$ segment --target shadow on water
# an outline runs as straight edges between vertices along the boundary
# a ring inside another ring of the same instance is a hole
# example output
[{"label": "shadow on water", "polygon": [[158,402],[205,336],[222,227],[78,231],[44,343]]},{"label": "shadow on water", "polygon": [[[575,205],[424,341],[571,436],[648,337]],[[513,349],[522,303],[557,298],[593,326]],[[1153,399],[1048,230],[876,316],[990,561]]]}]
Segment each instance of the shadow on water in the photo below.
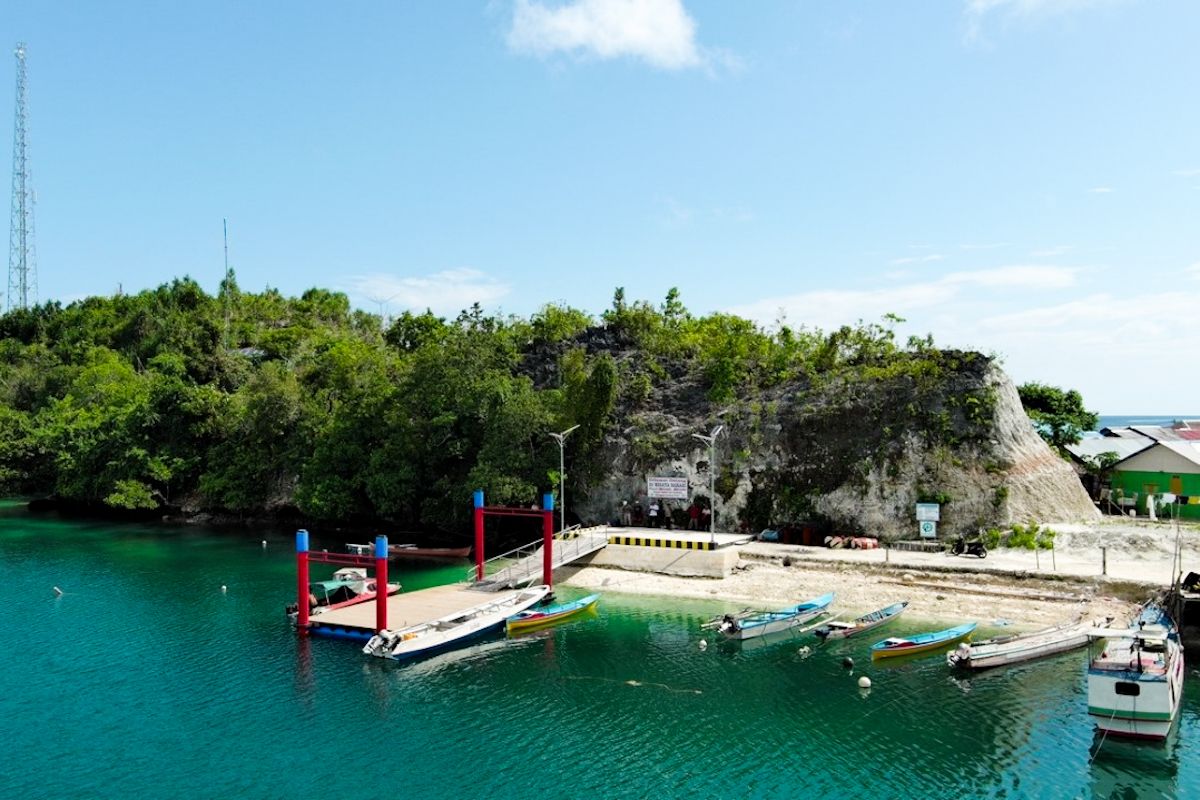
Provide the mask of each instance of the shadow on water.
[{"label": "shadow on water", "polygon": [[1110,736],[1106,737],[1097,729],[1088,753],[1093,757],[1090,767],[1091,797],[1097,800],[1143,800],[1147,798],[1180,798],[1178,779],[1179,765],[1179,727],[1178,723],[1164,742],[1132,741]]}]

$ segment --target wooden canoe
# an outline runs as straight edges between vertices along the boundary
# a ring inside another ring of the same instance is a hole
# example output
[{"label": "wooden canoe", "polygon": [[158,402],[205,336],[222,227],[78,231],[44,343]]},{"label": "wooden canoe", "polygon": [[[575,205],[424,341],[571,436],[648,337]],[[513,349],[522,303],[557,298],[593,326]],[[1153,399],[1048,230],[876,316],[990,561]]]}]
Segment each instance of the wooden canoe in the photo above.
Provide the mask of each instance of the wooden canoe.
[{"label": "wooden canoe", "polygon": [[600,595],[592,594],[575,601],[554,605],[539,609],[528,609],[506,620],[506,629],[509,634],[523,633],[549,626],[581,616],[594,609]]},{"label": "wooden canoe", "polygon": [[978,623],[969,623],[945,630],[920,634],[905,638],[896,637],[883,640],[872,645],[872,659],[904,656],[932,651],[958,642],[968,638],[976,627]]}]

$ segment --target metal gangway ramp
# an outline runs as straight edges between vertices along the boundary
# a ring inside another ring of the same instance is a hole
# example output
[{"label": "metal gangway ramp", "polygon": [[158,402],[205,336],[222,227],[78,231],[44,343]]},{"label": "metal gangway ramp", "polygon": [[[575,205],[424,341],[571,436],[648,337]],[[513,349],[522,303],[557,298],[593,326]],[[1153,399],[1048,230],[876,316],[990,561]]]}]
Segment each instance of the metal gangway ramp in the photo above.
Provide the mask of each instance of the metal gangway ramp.
[{"label": "metal gangway ramp", "polygon": [[[544,549],[540,540],[487,560],[484,564],[484,579],[475,582],[475,567],[471,568],[469,579],[475,589],[497,591],[522,587],[539,582],[542,577]],[[569,529],[556,535],[552,549],[552,569],[557,569],[591,554],[605,547],[608,543],[608,529],[605,525],[582,529]],[[489,565],[497,568],[495,572],[488,574]]]}]

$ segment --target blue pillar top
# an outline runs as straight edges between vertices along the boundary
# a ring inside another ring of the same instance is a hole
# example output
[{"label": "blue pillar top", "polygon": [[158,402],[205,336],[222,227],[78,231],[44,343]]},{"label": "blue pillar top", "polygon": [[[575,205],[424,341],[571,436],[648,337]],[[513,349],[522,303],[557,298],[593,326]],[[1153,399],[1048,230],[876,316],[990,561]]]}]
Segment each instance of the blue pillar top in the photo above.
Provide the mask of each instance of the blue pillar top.
[{"label": "blue pillar top", "polygon": [[477,508],[484,508],[484,493],[482,489],[474,491],[473,495],[474,507]]},{"label": "blue pillar top", "polygon": [[375,558],[378,559],[382,558],[385,559],[388,557],[388,541],[386,535],[377,535],[375,542]]},{"label": "blue pillar top", "polygon": [[309,535],[308,531],[304,529],[299,529],[296,534],[296,552],[307,552],[309,549]]},{"label": "blue pillar top", "polygon": [[543,510],[548,511],[553,511],[555,506],[554,497],[553,493],[547,493],[543,495]]}]

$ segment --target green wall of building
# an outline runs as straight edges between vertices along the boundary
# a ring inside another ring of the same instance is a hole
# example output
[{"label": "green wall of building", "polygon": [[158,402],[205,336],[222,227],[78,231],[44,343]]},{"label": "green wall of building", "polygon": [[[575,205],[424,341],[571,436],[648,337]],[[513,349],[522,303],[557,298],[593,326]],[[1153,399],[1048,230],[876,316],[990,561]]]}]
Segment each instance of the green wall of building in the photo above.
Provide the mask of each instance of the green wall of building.
[{"label": "green wall of building", "polygon": [[[1190,497],[1200,496],[1200,473],[1176,473],[1129,471],[1112,471],[1110,479],[1114,499],[1122,495],[1129,497],[1136,493],[1137,497],[1137,508],[1139,515],[1146,515],[1146,496],[1149,487],[1155,487],[1152,492],[1157,495],[1174,491],[1178,494]],[[1160,518],[1167,517],[1168,511],[1172,517],[1178,507],[1179,518],[1200,519],[1200,504],[1191,504],[1180,506],[1173,506],[1165,509],[1156,503],[1156,513]],[[1180,486],[1176,492],[1172,486],[1172,479],[1178,477]]]}]

